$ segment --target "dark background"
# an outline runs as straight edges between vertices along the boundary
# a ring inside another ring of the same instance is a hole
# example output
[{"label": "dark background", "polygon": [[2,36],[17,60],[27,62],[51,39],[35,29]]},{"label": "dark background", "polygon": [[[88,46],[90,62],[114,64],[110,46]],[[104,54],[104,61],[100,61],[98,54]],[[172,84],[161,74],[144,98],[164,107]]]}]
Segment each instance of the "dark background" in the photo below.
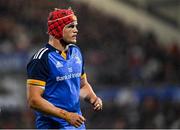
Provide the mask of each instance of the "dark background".
[{"label": "dark background", "polygon": [[[84,55],[87,75],[89,81],[98,95],[103,99],[104,105],[104,110],[98,113],[93,111],[90,105],[82,101],[82,110],[87,120],[86,124],[87,128],[180,128],[180,59],[179,61],[180,53],[179,47],[180,43],[178,39],[170,37],[168,41],[165,41],[151,29],[143,31],[138,25],[128,23],[123,19],[119,19],[113,15],[77,0],[0,0],[0,91],[0,128],[35,128],[33,111],[27,106],[26,97],[26,65],[30,57],[41,47],[48,41],[47,28],[46,22],[47,22],[48,13],[55,8],[65,8],[72,7],[78,18],[78,26],[79,32],[77,45],[82,49]],[[169,27],[180,33],[178,16],[179,4],[179,0],[161,0],[153,1],[143,6],[143,0],[138,2],[135,0],[116,0],[116,2],[122,2],[131,8],[146,13],[165,24]],[[167,12],[163,13],[157,9],[162,8],[166,10],[173,6],[176,11],[171,15]],[[109,0],[101,0],[103,4]]]}]

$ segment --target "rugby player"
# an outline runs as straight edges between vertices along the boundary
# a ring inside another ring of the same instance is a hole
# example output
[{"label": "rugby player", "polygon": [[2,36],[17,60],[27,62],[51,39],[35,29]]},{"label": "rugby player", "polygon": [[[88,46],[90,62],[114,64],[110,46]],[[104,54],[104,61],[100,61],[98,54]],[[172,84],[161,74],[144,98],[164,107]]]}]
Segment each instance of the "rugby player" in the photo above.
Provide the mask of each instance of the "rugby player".
[{"label": "rugby player", "polygon": [[55,9],[54,11],[50,12],[47,23],[48,27],[49,41],[45,45],[45,46],[35,53],[32,57],[27,65],[27,97],[29,106],[35,110],[36,118],[36,127],[39,129],[85,129],[85,119],[81,113],[80,104],[80,98],[81,98],[93,105],[94,110],[98,111],[102,109],[102,100],[96,95],[91,86],[88,82],[84,68],[84,61],[83,57],[79,48],[76,44],[76,38],[78,33],[77,24],[78,24],[77,19],[72,9]]}]

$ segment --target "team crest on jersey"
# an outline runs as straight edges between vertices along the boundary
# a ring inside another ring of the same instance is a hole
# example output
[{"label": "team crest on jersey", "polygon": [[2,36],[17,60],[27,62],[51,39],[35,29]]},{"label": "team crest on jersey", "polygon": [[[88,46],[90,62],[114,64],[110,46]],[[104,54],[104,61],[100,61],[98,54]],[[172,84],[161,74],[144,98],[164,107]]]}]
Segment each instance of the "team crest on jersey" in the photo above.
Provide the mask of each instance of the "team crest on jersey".
[{"label": "team crest on jersey", "polygon": [[69,67],[68,70],[69,72],[73,72],[73,71],[72,67]]},{"label": "team crest on jersey", "polygon": [[81,64],[82,62],[78,56],[75,57],[76,61],[77,64]]},{"label": "team crest on jersey", "polygon": [[63,64],[61,62],[57,61],[56,66],[58,68],[64,67],[63,66]]}]

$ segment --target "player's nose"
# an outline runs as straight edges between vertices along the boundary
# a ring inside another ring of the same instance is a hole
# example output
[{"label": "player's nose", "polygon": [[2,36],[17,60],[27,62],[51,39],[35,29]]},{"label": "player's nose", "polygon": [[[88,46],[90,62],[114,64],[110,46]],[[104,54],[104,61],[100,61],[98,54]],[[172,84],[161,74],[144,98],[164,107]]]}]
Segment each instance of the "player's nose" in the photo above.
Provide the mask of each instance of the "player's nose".
[{"label": "player's nose", "polygon": [[78,30],[76,26],[74,28],[74,33],[78,33]]}]

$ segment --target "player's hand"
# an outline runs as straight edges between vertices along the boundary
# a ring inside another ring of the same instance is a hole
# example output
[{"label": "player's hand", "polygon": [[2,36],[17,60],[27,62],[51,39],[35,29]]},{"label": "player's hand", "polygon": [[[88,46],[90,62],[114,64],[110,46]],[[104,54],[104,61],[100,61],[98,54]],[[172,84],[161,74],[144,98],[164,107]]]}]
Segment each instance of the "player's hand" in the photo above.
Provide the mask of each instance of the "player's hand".
[{"label": "player's hand", "polygon": [[81,126],[85,121],[86,119],[82,116],[75,113],[69,112],[67,112],[66,117],[66,121],[77,128]]},{"label": "player's hand", "polygon": [[97,97],[93,103],[92,103],[94,108],[92,108],[96,111],[102,110],[103,106],[103,104],[101,98]]}]

